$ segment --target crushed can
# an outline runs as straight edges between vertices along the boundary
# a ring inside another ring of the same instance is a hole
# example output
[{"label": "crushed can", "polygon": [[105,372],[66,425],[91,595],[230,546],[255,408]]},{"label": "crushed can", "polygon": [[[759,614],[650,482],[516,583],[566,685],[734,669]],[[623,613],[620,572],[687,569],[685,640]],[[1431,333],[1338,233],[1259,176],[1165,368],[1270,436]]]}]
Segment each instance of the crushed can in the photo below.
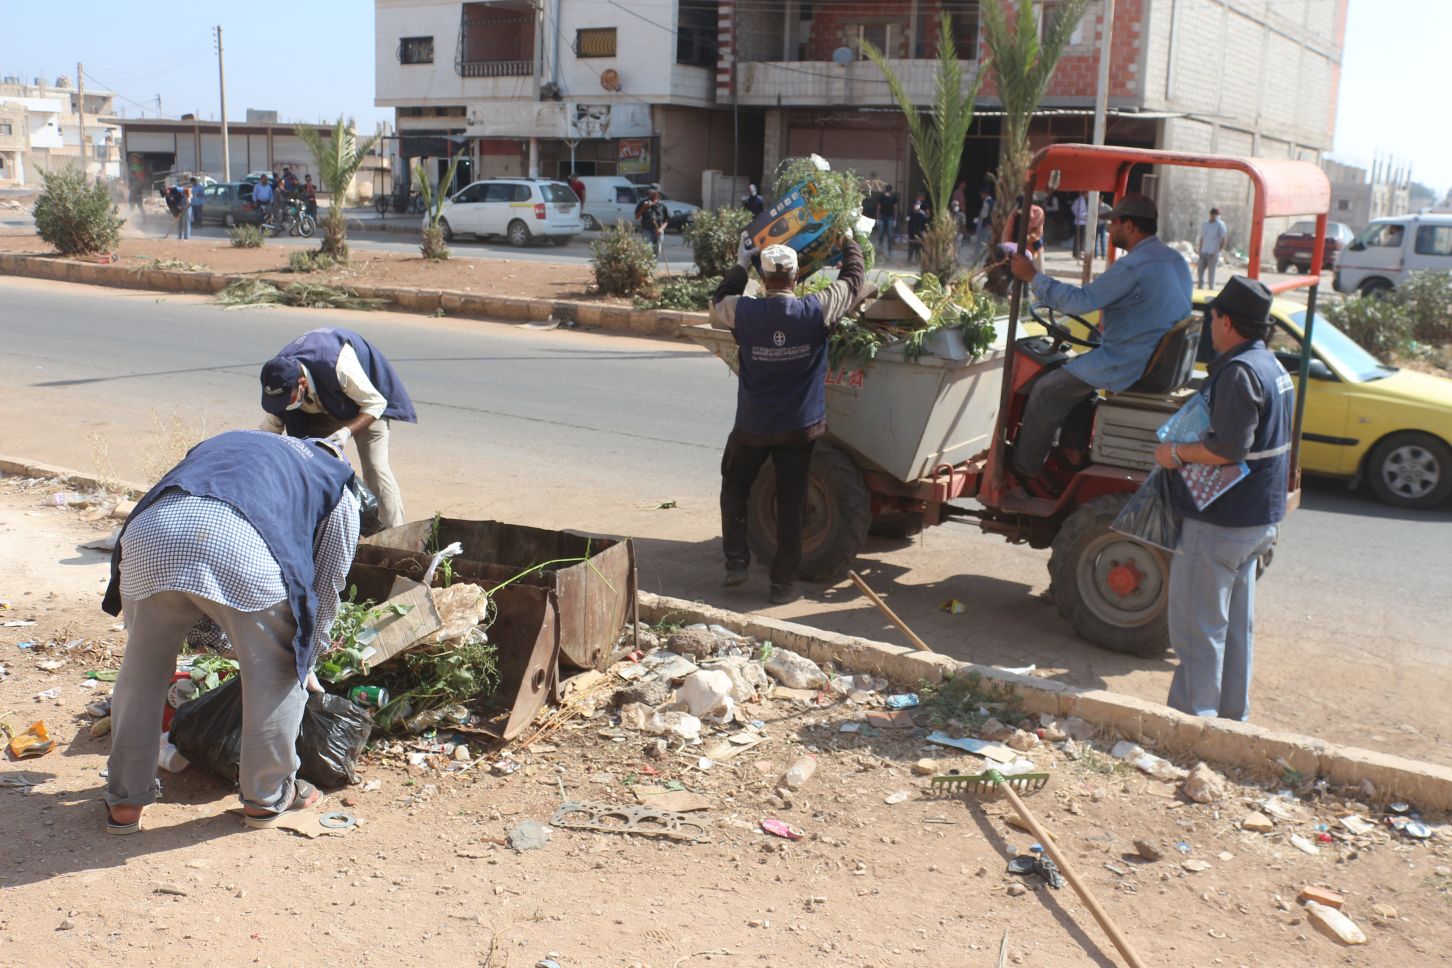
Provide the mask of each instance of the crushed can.
[{"label": "crushed can", "polygon": [[389,695],[386,689],[380,686],[358,685],[348,692],[349,700],[362,707],[375,710],[381,709],[389,703]]}]

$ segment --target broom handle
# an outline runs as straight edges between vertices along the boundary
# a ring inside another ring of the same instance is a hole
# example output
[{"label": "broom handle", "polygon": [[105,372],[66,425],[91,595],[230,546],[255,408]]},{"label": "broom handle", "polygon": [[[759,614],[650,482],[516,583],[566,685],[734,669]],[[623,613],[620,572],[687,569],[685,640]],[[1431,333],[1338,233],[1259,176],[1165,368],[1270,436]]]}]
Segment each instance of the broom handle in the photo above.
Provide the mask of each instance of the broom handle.
[{"label": "broom handle", "polygon": [[905,634],[908,638],[919,650],[934,653],[936,652],[913,632],[873,591],[855,571],[848,570],[848,575],[853,582],[886,617]]},{"label": "broom handle", "polygon": [[1005,794],[1025,824],[1049,853],[1064,877],[1072,886],[1131,968],[1144,968],[1144,964],[1131,946],[1128,940],[1081,881],[1066,857],[1055,842],[1030,813],[1011,785],[1013,778],[1009,777],[998,787]]}]

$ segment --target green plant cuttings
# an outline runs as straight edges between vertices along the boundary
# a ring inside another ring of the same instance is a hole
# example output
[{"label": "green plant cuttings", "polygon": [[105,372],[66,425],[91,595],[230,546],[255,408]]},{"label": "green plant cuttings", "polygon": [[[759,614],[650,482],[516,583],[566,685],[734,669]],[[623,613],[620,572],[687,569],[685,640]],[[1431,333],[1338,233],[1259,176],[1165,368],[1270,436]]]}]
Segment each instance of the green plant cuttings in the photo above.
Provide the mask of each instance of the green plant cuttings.
[{"label": "green plant cuttings", "polygon": [[265,243],[265,235],[259,226],[250,224],[244,224],[229,228],[228,233],[231,246],[238,248],[261,248]]},{"label": "green plant cuttings", "polygon": [[303,282],[291,283],[280,289],[269,282],[257,279],[235,281],[217,294],[216,301],[228,309],[239,309],[256,305],[283,305],[307,308],[336,308],[354,310],[377,310],[387,305],[387,300],[360,296],[350,288]]},{"label": "green plant cuttings", "polygon": [[904,330],[898,326],[885,326],[870,320],[844,319],[834,331],[829,343],[829,365],[836,368],[851,358],[865,363],[874,359],[881,348],[901,341],[907,359],[916,359],[928,352],[928,341],[934,332],[946,329],[957,329],[961,335],[970,358],[978,359],[991,347],[996,337],[995,318],[1000,312],[999,303],[992,296],[973,287],[970,275],[960,275],[946,286],[931,274],[924,274],[919,279],[915,293],[932,313],[927,323]]},{"label": "green plant cuttings", "polygon": [[940,683],[922,683],[918,690],[924,707],[934,726],[946,725],[951,721],[972,728],[982,726],[990,716],[1011,723],[1023,718],[1024,712],[1021,699],[1010,685],[986,681],[979,673],[946,676]]},{"label": "green plant cuttings", "polygon": [[396,603],[380,606],[371,600],[357,601],[357,586],[351,586],[346,600],[341,600],[331,629],[331,645],[318,661],[316,668],[320,678],[330,682],[343,681],[363,671],[363,655],[377,634],[372,627],[377,620],[389,614],[401,616],[408,614],[412,607]]}]

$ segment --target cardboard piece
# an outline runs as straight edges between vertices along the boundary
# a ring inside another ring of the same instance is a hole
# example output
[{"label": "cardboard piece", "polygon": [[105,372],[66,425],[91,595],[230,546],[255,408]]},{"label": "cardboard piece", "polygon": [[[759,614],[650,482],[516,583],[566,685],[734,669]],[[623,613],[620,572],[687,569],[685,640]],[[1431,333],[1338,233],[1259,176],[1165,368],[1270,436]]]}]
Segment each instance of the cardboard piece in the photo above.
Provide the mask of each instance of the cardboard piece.
[{"label": "cardboard piece", "polygon": [[927,742],[955,748],[1002,763],[1009,763],[1017,758],[1017,753],[1005,745],[972,738],[953,738],[939,731],[927,736]]},{"label": "cardboard piece", "polygon": [[630,789],[638,802],[652,809],[675,812],[689,812],[709,809],[712,805],[710,800],[698,794],[683,790],[668,790],[665,786],[653,785],[636,785]]},{"label": "cardboard piece", "polygon": [[907,710],[895,710],[891,711],[869,711],[865,718],[867,723],[872,727],[891,729],[909,729],[915,726],[911,713]]},{"label": "cardboard piece", "polygon": [[910,321],[915,319],[925,324],[931,320],[932,312],[902,279],[895,279],[891,287],[876,300],[865,308],[864,316],[869,319],[887,321]]},{"label": "cardboard piece", "polygon": [[769,739],[766,735],[758,734],[744,734],[737,733],[705,750],[703,755],[712,760],[719,762],[728,760],[751,748]]},{"label": "cardboard piece", "polygon": [[387,661],[423,638],[432,634],[442,628],[442,622],[427,587],[415,581],[400,577],[395,579],[388,598],[381,606],[402,605],[407,609],[406,614],[399,615],[390,610],[369,627],[375,634],[363,652],[363,669],[367,671]]}]

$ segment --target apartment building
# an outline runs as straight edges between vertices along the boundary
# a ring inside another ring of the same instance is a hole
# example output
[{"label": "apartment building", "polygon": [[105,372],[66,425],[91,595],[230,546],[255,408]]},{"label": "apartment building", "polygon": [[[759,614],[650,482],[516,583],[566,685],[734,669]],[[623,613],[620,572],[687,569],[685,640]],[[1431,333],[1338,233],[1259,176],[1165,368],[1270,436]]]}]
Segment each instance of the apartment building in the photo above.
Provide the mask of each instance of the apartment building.
[{"label": "apartment building", "polygon": [[[86,89],[83,106],[80,94],[66,77],[57,78],[53,85],[35,77],[27,84],[18,76],[0,77],[0,185],[39,185],[42,171],[77,166],[83,162],[89,177],[116,178],[120,176],[119,127],[104,118],[113,112],[114,92],[93,87]],[[85,145],[82,149],[80,107],[85,106]]]},{"label": "apartment building", "polygon": [[[864,38],[883,50],[914,101],[927,108],[934,92],[939,19],[947,14],[968,85],[986,58],[978,0],[502,0],[466,3],[431,0],[376,0],[377,104],[394,107],[405,156],[465,154],[475,174],[624,174],[641,181],[659,181],[671,195],[697,200],[704,170],[715,169],[767,184],[780,159],[811,152],[912,193],[921,187],[903,122],[880,71],[860,53]],[[1108,142],[1132,146],[1318,160],[1332,142],[1347,0],[1117,0],[1110,58]],[[1104,9],[1095,3],[1078,25],[1031,130],[1033,144],[1090,140]],[[1211,204],[1223,209],[1236,247],[1245,246],[1249,207],[1248,184],[1238,174],[1179,171],[1136,174],[1134,185],[1159,199],[1167,238],[1190,237]],[[974,186],[997,166],[1000,103],[990,77],[982,86],[960,174]],[[1056,0],[1036,0],[1040,26],[1056,15]]]}]

